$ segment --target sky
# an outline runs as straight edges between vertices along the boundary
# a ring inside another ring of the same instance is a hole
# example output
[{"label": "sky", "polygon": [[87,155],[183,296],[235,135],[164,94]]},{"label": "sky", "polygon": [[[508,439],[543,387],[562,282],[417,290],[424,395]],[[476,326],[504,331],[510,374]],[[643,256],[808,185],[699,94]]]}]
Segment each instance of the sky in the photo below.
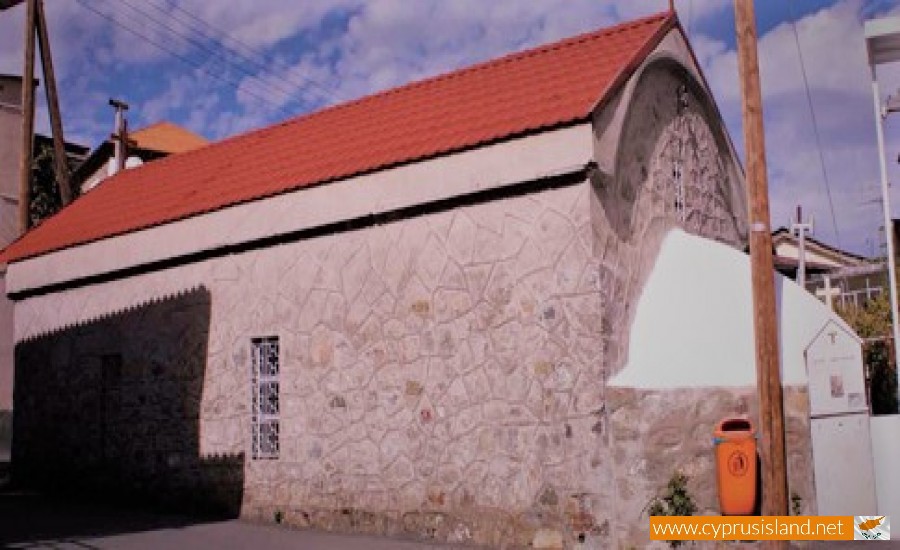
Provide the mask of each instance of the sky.
[{"label": "sky", "polygon": [[[129,127],[135,129],[166,119],[215,140],[378,91],[505,54],[667,9],[668,0],[306,0],[51,0],[45,4],[67,140],[95,147],[112,132],[113,112],[107,101],[112,96],[130,103]],[[877,0],[756,0],[772,227],[788,226],[797,204],[814,217],[814,237],[859,254],[876,255],[881,252],[881,202],[873,98],[862,28],[864,19],[900,14],[900,2]],[[733,5],[729,0],[676,0],[676,7],[738,152],[743,156]],[[0,13],[0,74],[22,74],[24,4]],[[900,183],[900,117],[899,113],[885,121],[889,178]],[[879,67],[878,76],[883,98],[900,87],[900,63]],[[49,121],[41,93],[36,130],[49,135]],[[891,190],[892,215],[900,218],[900,193]]]}]

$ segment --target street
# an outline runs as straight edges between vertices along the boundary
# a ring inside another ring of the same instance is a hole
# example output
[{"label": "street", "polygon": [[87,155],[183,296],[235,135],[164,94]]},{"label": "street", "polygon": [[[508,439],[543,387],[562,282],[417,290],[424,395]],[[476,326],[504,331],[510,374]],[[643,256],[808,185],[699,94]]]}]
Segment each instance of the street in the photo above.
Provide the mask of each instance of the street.
[{"label": "street", "polygon": [[420,550],[452,547],[389,538],[334,534],[298,530],[271,525],[261,525],[235,520],[207,519],[133,509],[129,507],[77,502],[72,500],[51,498],[32,493],[0,490],[0,547],[12,549],[115,549],[132,550],[170,548],[213,549],[273,549],[396,550]]},{"label": "street", "polygon": [[[279,526],[255,524],[234,519],[229,520],[200,518],[141,510],[130,507],[45,497],[35,493],[0,490],[0,547],[11,549],[101,549],[134,550],[167,548],[280,550],[285,549],[374,550],[405,550],[450,549],[455,547],[393,538],[337,534],[299,530]],[[810,548],[817,549],[862,550],[876,548],[860,542],[812,543]],[[881,544],[877,548],[900,548],[900,540]],[[739,547],[751,547],[746,544],[734,543]]]}]

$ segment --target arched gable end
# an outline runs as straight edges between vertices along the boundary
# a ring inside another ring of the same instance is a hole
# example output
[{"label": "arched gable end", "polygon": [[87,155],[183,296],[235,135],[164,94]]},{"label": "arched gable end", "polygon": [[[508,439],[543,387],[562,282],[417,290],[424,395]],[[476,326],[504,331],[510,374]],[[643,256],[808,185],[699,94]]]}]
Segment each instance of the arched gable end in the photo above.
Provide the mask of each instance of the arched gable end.
[{"label": "arched gable end", "polygon": [[746,239],[746,213],[742,174],[716,108],[705,88],[684,65],[666,53],[659,53],[643,66],[623,94],[627,103],[616,140],[612,173],[602,173],[595,181],[597,193],[611,228],[623,242],[643,236],[644,225],[665,220],[669,226],[680,226],[689,232],[741,247]]}]

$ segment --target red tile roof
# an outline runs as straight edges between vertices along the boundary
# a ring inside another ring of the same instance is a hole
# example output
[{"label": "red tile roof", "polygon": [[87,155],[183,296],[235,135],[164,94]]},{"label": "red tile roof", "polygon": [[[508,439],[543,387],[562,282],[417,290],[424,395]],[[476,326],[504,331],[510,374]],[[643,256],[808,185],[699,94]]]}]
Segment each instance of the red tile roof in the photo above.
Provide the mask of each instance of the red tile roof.
[{"label": "red tile roof", "polygon": [[170,154],[181,153],[202,147],[209,143],[206,139],[182,127],[167,121],[161,121],[130,133],[129,138],[133,140],[138,148],[152,150]]},{"label": "red tile roof", "polygon": [[213,211],[221,208],[420,159],[428,158],[546,129],[588,120],[593,108],[610,97],[675,23],[675,15],[663,13],[501,58],[306,115],[119,173],[19,239],[0,254],[0,262],[9,262]]}]

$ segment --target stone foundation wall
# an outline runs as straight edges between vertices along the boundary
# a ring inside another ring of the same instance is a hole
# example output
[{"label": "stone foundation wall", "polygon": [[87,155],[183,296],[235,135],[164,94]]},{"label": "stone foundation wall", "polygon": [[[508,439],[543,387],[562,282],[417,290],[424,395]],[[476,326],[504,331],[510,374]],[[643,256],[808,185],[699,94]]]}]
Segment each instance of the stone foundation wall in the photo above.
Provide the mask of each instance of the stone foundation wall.
[{"label": "stone foundation wall", "polygon": [[[617,539],[626,547],[643,548],[650,544],[647,509],[651,500],[662,493],[674,473],[679,472],[688,477],[688,490],[698,507],[697,515],[719,515],[713,433],[717,423],[726,416],[748,415],[758,430],[758,403],[755,388],[740,389],[641,390],[611,387],[607,392],[610,415],[610,432],[617,492]],[[784,404],[789,495],[793,495],[791,515],[814,515],[816,511],[810,428],[808,395],[805,387],[786,387],[784,391]]]}]

